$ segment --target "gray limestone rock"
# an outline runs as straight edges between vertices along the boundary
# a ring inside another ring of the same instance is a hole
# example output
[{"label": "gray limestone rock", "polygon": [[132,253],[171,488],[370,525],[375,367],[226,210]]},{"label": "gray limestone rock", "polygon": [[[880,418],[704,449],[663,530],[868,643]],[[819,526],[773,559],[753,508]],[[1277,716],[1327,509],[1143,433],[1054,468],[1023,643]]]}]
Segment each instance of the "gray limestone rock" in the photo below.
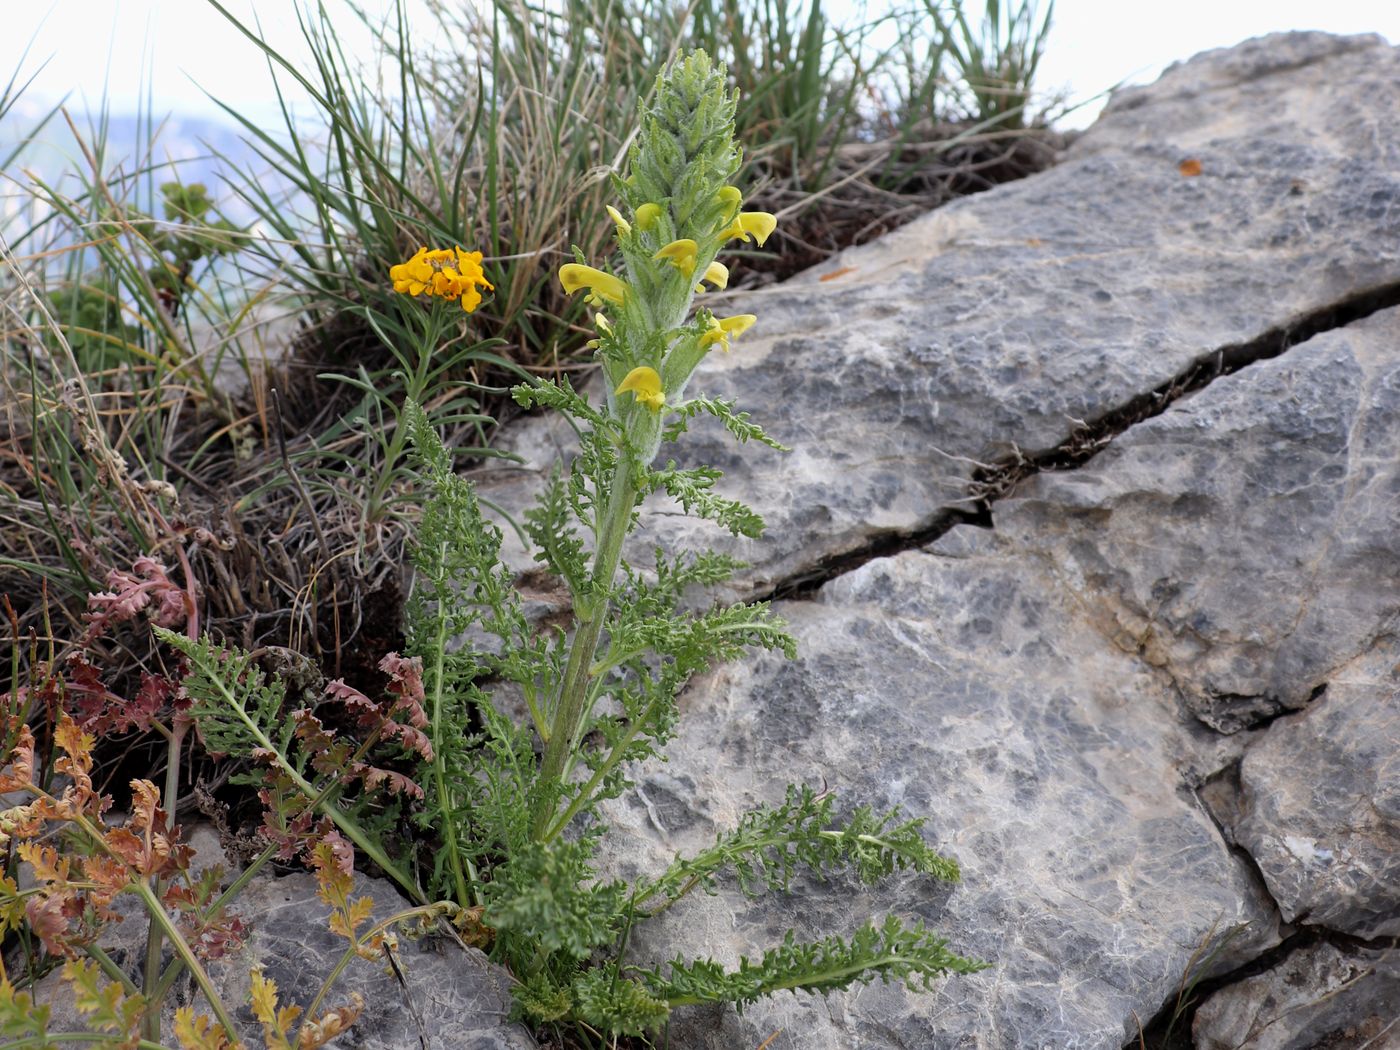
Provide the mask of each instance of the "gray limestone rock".
[{"label": "gray limestone rock", "polygon": [[[917,533],[969,499],[976,465],[1055,448],[1090,422],[1219,354],[1291,328],[1344,299],[1400,281],[1400,140],[1386,132],[1400,104],[1400,52],[1377,38],[1291,33],[1196,57],[1119,102],[1048,172],[952,204],[773,289],[708,298],[712,308],[758,313],[760,323],[727,354],[711,354],[692,386],[736,401],[795,451],[739,450],[717,426],[699,425],[675,453],[683,463],[711,462],[727,472],[727,491],[751,501],[770,524],[760,541],[731,540],[657,502],[633,548],[644,563],[651,545],[722,546],[753,564],[736,593],[763,593],[885,533]],[[507,507],[520,507],[571,440],[542,421],[518,428],[507,440],[527,459],[524,468],[490,472],[482,492]],[[1184,178],[1177,163],[1188,156],[1201,159],[1202,174]]]},{"label": "gray limestone rock", "polygon": [[[994,532],[961,525],[921,550],[872,561],[827,583],[811,601],[781,603],[803,648],[795,665],[764,656],[715,673],[687,691],[670,763],[611,808],[620,832],[606,860],[610,874],[652,872],[798,781],[837,789],[850,804],[903,805],[964,866],[958,887],[905,878],[871,891],[845,880],[751,903],[729,885],[714,897],[687,901],[633,933],[632,952],[650,963],[706,951],[731,964],[783,938],[826,936],[885,909],[927,920],[995,968],[924,995],[881,984],[824,998],[792,997],[678,1018],[670,1044],[683,1050],[769,1045],[807,1050],[1030,1047],[1117,1050],[1170,998],[1201,957],[1218,973],[1276,943],[1278,914],[1371,936],[1395,931],[1394,694],[1383,671],[1399,607],[1400,315],[1345,322],[1400,298],[1400,140],[1387,132],[1400,105],[1400,52],[1376,38],[1289,34],[1199,56],[1119,98],[1053,171],[952,205],[780,287],[730,298],[763,326],[707,362],[695,385],[749,409],[796,452],[740,451],[702,426],[679,454],[726,469],[728,491],[756,505],[771,525],[764,539],[725,544],[754,565],[734,590],[742,596],[825,574],[833,559],[885,534],[924,535],[979,491],[978,463],[1008,463],[1101,435],[1087,426],[1195,374],[1241,368],[1118,435],[1085,467],[1032,478],[993,506]],[[570,443],[547,423],[530,421],[510,438],[525,465],[485,478],[485,496],[517,508]],[[652,503],[635,546],[715,546],[715,532]],[[1291,849],[1293,838],[1331,852],[1327,865]],[[1241,789],[1231,802],[1222,772],[1239,763]]]},{"label": "gray limestone rock", "polygon": [[1305,705],[1330,679],[1400,618],[1400,443],[1395,422],[1400,415],[1400,311],[1388,310],[1305,343],[1221,380],[1125,433],[1088,465],[1075,471],[1039,475],[994,509],[997,529],[1056,560],[1064,584],[1101,608],[1118,641],[1171,674],[1199,718],[1219,731],[1232,732]]},{"label": "gray limestone rock", "polygon": [[697,850],[753,804],[777,801],[789,780],[832,789],[848,804],[897,805],[928,820],[929,839],[959,860],[965,877],[956,887],[911,877],[869,890],[845,879],[750,903],[729,887],[715,897],[689,900],[633,934],[637,950],[653,961],[712,950],[728,964],[779,941],[790,925],[802,940],[848,930],[862,918],[888,911],[926,920],[950,936],[955,951],[994,962],[994,970],[946,982],[928,996],[882,985],[824,998],[786,996],[731,1014],[681,1018],[672,1034],[686,1050],[755,1046],[781,1028],[775,1048],[1120,1047],[1169,995],[1197,947],[1222,948],[1217,964],[1234,965],[1275,941],[1272,907],[1183,782],[1198,733],[1181,720],[1171,681],[1138,658],[1105,643],[1092,611],[1060,586],[1051,567],[986,533],[983,543],[954,557],[914,552],[872,562],[822,588],[817,601],[781,603],[804,653],[795,664],[766,658],[719,672],[688,692],[664,775],[645,776],[635,799],[616,803],[615,871],[654,870],[676,852]]},{"label": "gray limestone rock", "polygon": [[1322,697],[1305,712],[1281,719],[1246,750],[1240,770],[1240,817],[1233,830],[1236,838],[1256,860],[1286,920],[1317,925],[1366,938],[1400,935],[1400,640],[1393,638],[1338,671]]},{"label": "gray limestone rock", "polygon": [[1207,1000],[1196,1013],[1193,1029],[1196,1050],[1397,1050],[1400,1046],[1400,950],[1341,949],[1324,942],[1293,952],[1277,966],[1263,973],[1228,986]]},{"label": "gray limestone rock", "polygon": [[[419,1050],[421,1034],[428,1047],[458,1050],[532,1050],[537,1045],[521,1026],[509,1023],[509,978],[475,949],[465,949],[450,939],[434,936],[415,941],[402,936],[396,958],[405,977],[402,984],[380,963],[353,959],[322,1006],[324,1010],[346,1005],[357,992],[366,1004],[356,1024],[330,1045],[345,1050]],[[279,878],[260,874],[243,891],[231,909],[253,928],[243,947],[205,965],[247,1046],[264,1046],[261,1030],[248,1007],[251,968],[258,965],[278,986],[280,1003],[308,1007],[345,951],[348,943],[327,928],[328,907],[318,899],[314,877],[300,873]],[[125,921],[108,929],[104,943],[113,958],[135,976],[143,959],[146,921],[134,897],[117,898]],[[50,1032],[85,1031],[69,991],[55,972],[44,979],[36,991],[36,1001],[49,1004],[53,1011]],[[353,895],[370,897],[376,922],[405,909],[405,903],[388,881],[357,875]],[[190,978],[185,974],[175,983],[163,1014],[164,1031],[170,1034],[175,1007],[192,1004],[197,1013],[210,1013]]]}]

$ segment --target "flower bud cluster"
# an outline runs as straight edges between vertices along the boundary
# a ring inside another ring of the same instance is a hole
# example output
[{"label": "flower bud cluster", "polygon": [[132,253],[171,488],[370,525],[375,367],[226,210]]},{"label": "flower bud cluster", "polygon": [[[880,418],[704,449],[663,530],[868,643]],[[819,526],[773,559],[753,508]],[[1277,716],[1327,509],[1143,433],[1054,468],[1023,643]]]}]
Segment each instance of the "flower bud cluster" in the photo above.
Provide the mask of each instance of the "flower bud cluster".
[{"label": "flower bud cluster", "polygon": [[586,301],[601,309],[595,316],[598,338],[593,341],[606,372],[612,412],[623,420],[643,463],[655,456],[664,409],[679,403],[693,371],[711,348],[724,350],[757,320],[751,313],[720,318],[703,308],[690,315],[695,298],[709,287],[725,289],[730,270],[715,257],[731,241],[765,243],[776,227],[776,217],[765,212],[744,212],[741,192],[729,183],[739,168],[740,154],[734,140],[735,95],[725,89],[725,72],[699,50],[676,62],[660,77],[651,108],[643,114],[641,131],[629,157],[629,176],[614,181],[622,207],[607,206],[624,262],[625,277],[577,261],[561,267],[558,276],[567,294],[586,290]]}]

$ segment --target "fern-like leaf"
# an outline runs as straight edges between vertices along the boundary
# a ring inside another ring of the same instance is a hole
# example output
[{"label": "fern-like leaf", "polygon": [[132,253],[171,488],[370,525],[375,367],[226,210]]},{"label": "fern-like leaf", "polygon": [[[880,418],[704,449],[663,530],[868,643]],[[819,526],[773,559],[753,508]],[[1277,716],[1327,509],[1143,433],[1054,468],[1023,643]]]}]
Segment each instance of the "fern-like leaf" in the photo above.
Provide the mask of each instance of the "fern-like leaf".
[{"label": "fern-like leaf", "polygon": [[[749,413],[736,411],[736,402],[702,397],[687,400],[677,407],[676,412],[681,420],[688,420],[703,411],[717,418],[742,445],[752,440],[779,451],[787,452],[792,450],[770,436],[757,424],[751,421]],[[668,440],[674,440],[676,435],[668,435]],[[672,423],[672,427],[678,428],[681,424]]]},{"label": "fern-like leaf", "polygon": [[743,893],[754,896],[763,888],[785,892],[798,868],[805,868],[822,877],[852,864],[863,881],[874,882],[899,870],[912,870],[954,882],[959,874],[956,862],[933,851],[923,840],[921,818],[900,822],[897,810],[880,817],[867,807],[858,808],[843,827],[833,817],[834,796],[819,795],[807,786],[790,786],[783,804],[748,812],[734,831],[718,834],[715,845],[690,858],[677,857],[663,874],[651,882],[639,885],[633,901],[637,906],[658,897],[667,905],[695,888],[712,890],[715,877],[726,869],[733,872]]},{"label": "fern-like leaf", "polygon": [[642,972],[652,995],[673,1006],[713,1002],[731,1002],[740,1007],[781,991],[828,992],[876,980],[900,980],[916,989],[927,990],[935,979],[950,974],[970,974],[986,968],[990,964],[961,957],[949,950],[945,940],[926,930],[921,921],[909,926],[893,915],[879,925],[867,923],[847,939],[833,936],[811,943],[799,943],[790,930],[782,945],[769,949],[757,963],[743,956],[737,969],[728,972],[711,960],[685,961],[679,957],[671,963],[666,977],[655,971]]},{"label": "fern-like leaf", "polygon": [[666,470],[652,472],[650,479],[654,488],[662,488],[688,512],[715,522],[735,535],[756,538],[761,535],[765,526],[763,520],[756,512],[740,501],[717,494],[712,488],[723,473],[716,468],[705,466],[688,469],[678,469],[674,462],[669,462]]}]

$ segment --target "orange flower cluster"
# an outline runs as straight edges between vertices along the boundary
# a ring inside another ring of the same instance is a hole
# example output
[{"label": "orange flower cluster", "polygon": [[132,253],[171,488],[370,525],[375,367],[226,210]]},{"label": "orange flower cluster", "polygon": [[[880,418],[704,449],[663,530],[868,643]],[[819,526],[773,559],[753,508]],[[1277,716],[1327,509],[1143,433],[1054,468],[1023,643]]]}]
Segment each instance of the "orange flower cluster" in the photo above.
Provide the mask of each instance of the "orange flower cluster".
[{"label": "orange flower cluster", "polygon": [[419,249],[409,260],[391,267],[389,273],[395,292],[417,296],[424,293],[450,301],[460,300],[463,311],[470,313],[483,301],[478,286],[494,291],[494,286],[486,280],[481,266],[482,252],[466,252],[462,248],[430,250],[425,246]]}]

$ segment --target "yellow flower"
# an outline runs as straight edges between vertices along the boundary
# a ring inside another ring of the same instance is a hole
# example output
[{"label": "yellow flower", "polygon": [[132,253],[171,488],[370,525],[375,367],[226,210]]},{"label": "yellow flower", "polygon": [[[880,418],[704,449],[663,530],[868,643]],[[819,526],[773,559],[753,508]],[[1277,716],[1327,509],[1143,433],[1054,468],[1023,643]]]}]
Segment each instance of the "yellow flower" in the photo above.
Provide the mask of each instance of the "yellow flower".
[{"label": "yellow flower", "polygon": [[[726,289],[729,276],[729,270],[724,264],[717,262],[712,262],[701,277],[701,281],[708,281],[721,290]],[[696,285],[696,292],[704,292],[703,285]]]},{"label": "yellow flower", "polygon": [[614,392],[618,394],[633,392],[638,402],[644,404],[654,412],[659,412],[665,403],[665,396],[661,386],[661,378],[655,370],[649,367],[643,366],[632,369]]},{"label": "yellow flower", "polygon": [[589,266],[575,263],[570,263],[561,267],[558,275],[565,292],[572,294],[584,288],[590,288],[590,294],[586,297],[586,301],[599,306],[604,299],[619,305],[623,303],[628,289],[626,283],[616,277]]},{"label": "yellow flower", "polygon": [[389,269],[395,291],[416,296],[424,292],[448,301],[460,300],[464,311],[471,312],[482,302],[477,286],[494,289],[493,285],[485,279],[481,266],[481,252],[466,252],[462,248],[430,250],[423,246],[408,260]]},{"label": "yellow flower", "polygon": [[777,223],[776,216],[766,212],[741,212],[721,235],[726,239],[739,239],[748,243],[750,233],[761,248],[776,227]]},{"label": "yellow flower", "polygon": [[739,336],[756,322],[756,316],[751,314],[742,314],[722,319],[712,318],[709,330],[700,337],[699,342],[701,348],[718,343],[724,352],[728,352],[730,348],[730,340]]},{"label": "yellow flower", "polygon": [[737,207],[742,201],[742,195],[740,190],[736,187],[726,185],[719,190],[716,195],[720,202],[731,207]]},{"label": "yellow flower", "polygon": [[408,261],[390,267],[389,275],[396,292],[409,294],[416,297],[429,286],[435,271],[426,258],[428,248],[422,247]]},{"label": "yellow flower", "polygon": [[655,203],[645,203],[636,209],[635,217],[638,228],[644,231],[649,230],[655,223],[662,213],[662,207]]},{"label": "yellow flower", "polygon": [[632,229],[631,225],[621,214],[616,208],[610,205],[606,205],[605,209],[617,228],[619,235],[626,236],[630,234]]},{"label": "yellow flower", "polygon": [[[610,323],[602,312],[597,312],[594,318],[596,328],[601,336],[609,336],[614,332]],[[601,338],[595,338],[587,341],[584,345],[595,350],[601,345]]]},{"label": "yellow flower", "polygon": [[680,239],[671,242],[659,250],[654,256],[655,260],[667,259],[687,278],[693,274],[697,264],[697,255],[698,247],[695,241],[691,239]]},{"label": "yellow flower", "polygon": [[461,303],[463,311],[471,313],[483,300],[477,288],[478,285],[494,291],[494,286],[485,279],[481,266],[482,252],[467,252],[457,246],[456,253],[461,286]]}]

